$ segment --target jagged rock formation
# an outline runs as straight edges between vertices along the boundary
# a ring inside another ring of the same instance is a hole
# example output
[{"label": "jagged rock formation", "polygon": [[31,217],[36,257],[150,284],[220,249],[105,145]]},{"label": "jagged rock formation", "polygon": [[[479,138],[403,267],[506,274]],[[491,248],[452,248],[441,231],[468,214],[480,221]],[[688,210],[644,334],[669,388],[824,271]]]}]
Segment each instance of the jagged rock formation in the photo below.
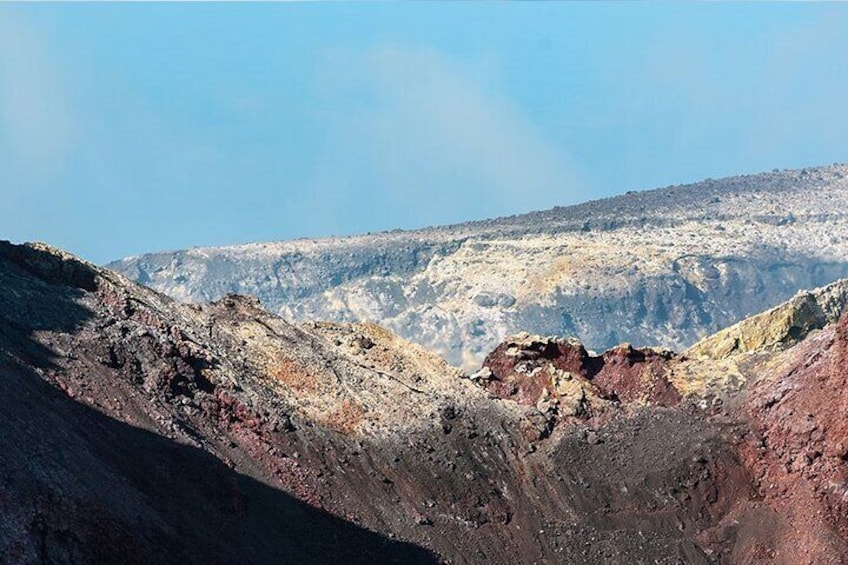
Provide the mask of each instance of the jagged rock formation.
[{"label": "jagged rock formation", "polygon": [[[712,516],[695,537],[707,560],[720,563],[848,563],[848,427],[843,416],[848,406],[848,303],[845,292],[848,282],[840,281],[828,287],[800,293],[788,302],[708,338],[681,356],[666,350],[634,349],[626,343],[597,356],[587,352],[579,342],[521,334],[509,338],[486,358],[483,368],[471,377],[497,397],[536,407],[546,425],[538,438],[554,437],[560,428],[587,425],[586,442],[592,445],[621,441],[627,433],[613,424],[624,408],[640,415],[669,413],[661,407],[675,407],[671,414],[686,414],[693,420],[676,422],[694,442],[707,441],[732,449],[728,459],[712,459],[699,479],[668,491],[694,501],[699,510]],[[673,451],[675,436],[667,429],[668,436],[639,441],[639,449],[648,452],[636,464],[615,456],[610,460],[624,464],[640,476],[667,455],[658,451],[667,439]],[[633,417],[628,423],[640,431],[643,423]],[[692,555],[684,555],[680,562],[697,561]],[[706,429],[716,435],[699,436]],[[700,499],[689,490],[699,490]]]},{"label": "jagged rock formation", "polygon": [[507,336],[518,331],[576,336],[589,347],[600,351],[621,342],[682,348],[749,315],[780,303],[800,289],[822,286],[848,274],[848,219],[840,211],[848,206],[848,166],[836,166],[744,176],[632,194],[549,211],[448,227],[354,237],[247,245],[151,254],[115,262],[110,267],[178,299],[205,302],[235,292],[259,297],[268,309],[292,320],[373,321],[473,372],[487,353]]},{"label": "jagged rock formation", "polygon": [[[738,329],[739,343],[749,343],[746,327],[777,339],[745,351],[730,348],[721,358],[622,345],[597,355],[573,340],[521,334],[508,339],[487,356],[483,369],[469,378],[425,350],[371,324],[313,323],[293,325],[261,309],[255,299],[231,295],[207,306],[183,304],[46,246],[0,244],[0,420],[0,555],[14,562],[183,563],[369,562],[535,563],[844,563],[848,558],[848,455],[848,428],[840,417],[848,402],[844,368],[848,342],[848,317],[816,329],[788,324],[778,315]],[[816,302],[832,318],[842,309],[836,300]],[[813,296],[842,296],[826,290]]]},{"label": "jagged rock formation", "polygon": [[717,359],[729,357],[735,354],[754,352],[766,349],[779,349],[798,342],[811,332],[822,328],[837,321],[848,305],[848,280],[839,280],[825,287],[809,291],[801,291],[788,301],[762,313],[743,320],[700,341],[687,350],[687,355]]}]

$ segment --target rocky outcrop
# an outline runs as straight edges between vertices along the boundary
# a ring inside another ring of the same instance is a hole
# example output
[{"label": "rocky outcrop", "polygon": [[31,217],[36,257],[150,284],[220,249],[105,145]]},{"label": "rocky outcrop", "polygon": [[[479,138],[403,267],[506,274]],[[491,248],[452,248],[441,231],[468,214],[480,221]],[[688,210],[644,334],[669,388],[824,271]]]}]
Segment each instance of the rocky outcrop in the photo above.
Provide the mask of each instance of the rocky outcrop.
[{"label": "rocky outcrop", "polygon": [[681,349],[718,330],[789,299],[799,288],[815,288],[848,275],[848,219],[839,212],[848,206],[848,167],[835,166],[751,175],[671,187],[530,214],[447,227],[344,238],[267,243],[150,254],[115,262],[110,267],[178,299],[205,302],[233,292],[260,297],[264,306],[288,319],[375,322],[439,355],[469,372],[477,371],[484,357],[509,335],[519,332],[576,336],[591,349],[604,350],[623,341]]},{"label": "rocky outcrop", "polygon": [[809,291],[801,291],[788,301],[760,314],[755,315],[716,333],[700,341],[687,350],[687,355],[717,359],[729,357],[741,353],[750,353],[768,349],[780,349],[799,342],[812,332],[837,321],[848,306],[848,280],[839,280],[825,287]]},{"label": "rocky outcrop", "polygon": [[494,349],[482,370],[468,378],[434,355],[371,323],[290,323],[264,310],[254,298],[228,294],[210,305],[183,304],[49,247],[0,244],[0,387],[5,409],[0,412],[0,554],[16,562],[144,563],[415,562],[716,563],[842,563],[848,555],[843,486],[848,476],[848,431],[841,422],[848,321],[827,325],[794,343],[715,359],[621,345],[596,355],[574,340],[516,334]]},{"label": "rocky outcrop", "polygon": [[538,336],[523,333],[509,338],[486,357],[482,369],[470,377],[497,397],[514,401],[520,404],[534,405],[543,412],[555,412],[558,416],[585,418],[601,412],[612,403],[637,403],[645,405],[674,406],[680,402],[681,396],[669,379],[674,353],[649,348],[635,349],[628,344],[617,346],[600,355],[592,355],[577,341]]}]

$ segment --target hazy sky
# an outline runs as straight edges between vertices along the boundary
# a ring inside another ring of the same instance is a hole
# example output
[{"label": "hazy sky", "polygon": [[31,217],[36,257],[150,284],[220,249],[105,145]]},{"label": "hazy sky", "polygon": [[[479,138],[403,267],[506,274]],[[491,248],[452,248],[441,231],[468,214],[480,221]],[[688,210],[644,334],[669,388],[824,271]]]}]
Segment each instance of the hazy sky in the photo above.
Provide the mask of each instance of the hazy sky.
[{"label": "hazy sky", "polygon": [[848,4],[663,4],[478,3],[393,3],[0,5],[0,239],[43,240],[100,262],[146,251],[407,228],[519,213],[642,189],[740,173],[848,161]]}]

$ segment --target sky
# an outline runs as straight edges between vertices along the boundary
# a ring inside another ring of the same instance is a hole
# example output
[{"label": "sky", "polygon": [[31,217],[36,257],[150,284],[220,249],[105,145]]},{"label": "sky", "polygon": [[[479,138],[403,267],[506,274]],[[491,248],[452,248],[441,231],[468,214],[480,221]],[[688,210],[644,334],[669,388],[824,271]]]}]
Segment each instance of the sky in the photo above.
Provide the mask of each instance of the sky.
[{"label": "sky", "polygon": [[426,3],[0,4],[0,239],[44,241],[100,263],[142,252],[422,227],[528,212],[639,190],[739,174],[848,161],[848,111],[848,5],[815,3]]}]

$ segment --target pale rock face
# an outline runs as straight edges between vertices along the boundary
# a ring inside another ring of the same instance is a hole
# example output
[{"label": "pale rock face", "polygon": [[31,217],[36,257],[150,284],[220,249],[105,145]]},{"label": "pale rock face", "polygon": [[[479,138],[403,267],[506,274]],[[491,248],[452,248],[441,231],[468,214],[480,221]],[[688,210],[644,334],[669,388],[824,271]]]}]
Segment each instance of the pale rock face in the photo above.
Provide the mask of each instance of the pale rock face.
[{"label": "pale rock face", "polygon": [[514,331],[575,336],[598,351],[620,342],[682,348],[719,329],[791,297],[798,288],[814,288],[848,275],[848,215],[848,166],[837,166],[710,180],[508,218],[408,232],[396,232],[364,236],[258,244],[151,254],[115,262],[110,267],[176,298],[193,301],[210,301],[231,292],[257,296],[265,307],[289,319],[376,322],[471,372],[478,368],[484,354]]},{"label": "pale rock face", "polygon": [[848,280],[842,279],[827,286],[810,291],[800,291],[788,301],[769,310],[746,319],[701,340],[686,351],[687,356],[702,359],[727,359],[739,354],[753,353],[765,350],[779,350],[803,340],[807,335],[837,321],[848,307]]}]

